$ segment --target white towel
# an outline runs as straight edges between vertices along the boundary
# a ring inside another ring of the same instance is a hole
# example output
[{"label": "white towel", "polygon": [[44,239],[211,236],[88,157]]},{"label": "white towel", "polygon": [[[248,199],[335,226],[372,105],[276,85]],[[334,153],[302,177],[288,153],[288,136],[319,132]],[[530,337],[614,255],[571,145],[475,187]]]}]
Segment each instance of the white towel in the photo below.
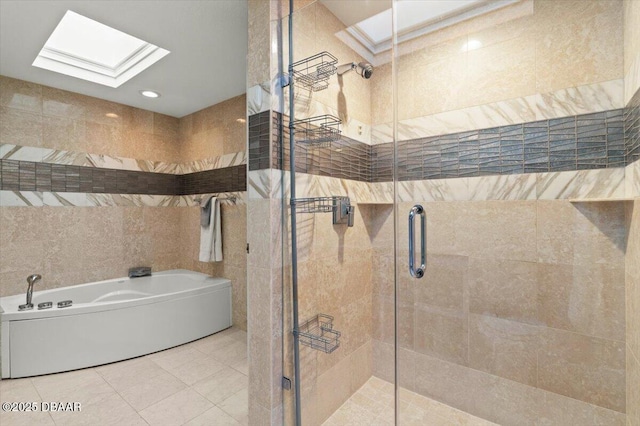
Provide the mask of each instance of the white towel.
[{"label": "white towel", "polygon": [[218,198],[212,198],[210,211],[211,217],[208,226],[201,226],[200,247],[199,260],[202,262],[218,262],[223,260],[222,251],[221,221],[220,206]]}]

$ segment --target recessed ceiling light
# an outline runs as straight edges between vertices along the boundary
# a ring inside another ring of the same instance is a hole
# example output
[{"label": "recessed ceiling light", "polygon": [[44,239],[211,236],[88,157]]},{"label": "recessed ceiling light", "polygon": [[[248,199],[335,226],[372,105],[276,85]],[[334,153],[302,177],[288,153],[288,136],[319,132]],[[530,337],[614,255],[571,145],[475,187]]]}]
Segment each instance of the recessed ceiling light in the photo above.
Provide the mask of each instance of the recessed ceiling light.
[{"label": "recessed ceiling light", "polygon": [[160,94],[156,92],[148,90],[144,90],[139,92],[146,97],[152,98],[156,98],[160,97]]},{"label": "recessed ceiling light", "polygon": [[111,118],[118,118],[119,116],[117,114],[113,113],[106,113],[105,116]]},{"label": "recessed ceiling light", "polygon": [[68,10],[45,44],[32,65],[41,68],[104,85],[116,88],[144,70],[171,52],[152,44]]}]

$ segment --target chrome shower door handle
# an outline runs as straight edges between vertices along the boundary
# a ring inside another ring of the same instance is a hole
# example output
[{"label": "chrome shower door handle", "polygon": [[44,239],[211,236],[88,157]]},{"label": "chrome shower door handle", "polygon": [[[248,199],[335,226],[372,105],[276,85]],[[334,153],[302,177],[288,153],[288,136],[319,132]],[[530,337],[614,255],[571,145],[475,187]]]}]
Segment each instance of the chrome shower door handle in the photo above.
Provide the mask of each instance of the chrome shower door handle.
[{"label": "chrome shower door handle", "polygon": [[[426,222],[425,209],[420,205],[414,205],[409,212],[408,225],[409,257],[409,271],[412,277],[417,278],[422,278],[424,275],[426,267]],[[415,229],[415,216],[420,215],[421,256],[420,266],[416,269],[414,264],[415,250],[415,239],[414,235]]]}]

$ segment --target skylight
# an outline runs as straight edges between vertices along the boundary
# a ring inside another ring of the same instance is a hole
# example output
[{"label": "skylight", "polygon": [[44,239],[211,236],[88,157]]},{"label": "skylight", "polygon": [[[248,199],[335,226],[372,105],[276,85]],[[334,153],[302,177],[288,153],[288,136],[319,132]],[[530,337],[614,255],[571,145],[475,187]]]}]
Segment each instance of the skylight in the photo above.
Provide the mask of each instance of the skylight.
[{"label": "skylight", "polygon": [[41,68],[115,88],[124,83],[170,53],[164,49],[98,22],[68,10],[47,41],[32,65]]},{"label": "skylight", "polygon": [[[514,3],[519,0],[501,0],[490,2],[486,0],[434,0],[422,2],[399,0],[397,4],[397,13],[398,41],[402,42],[438,30],[442,28]],[[368,49],[371,53],[376,54],[391,48],[392,22],[392,11],[389,9],[364,20],[348,28],[347,31]]]}]

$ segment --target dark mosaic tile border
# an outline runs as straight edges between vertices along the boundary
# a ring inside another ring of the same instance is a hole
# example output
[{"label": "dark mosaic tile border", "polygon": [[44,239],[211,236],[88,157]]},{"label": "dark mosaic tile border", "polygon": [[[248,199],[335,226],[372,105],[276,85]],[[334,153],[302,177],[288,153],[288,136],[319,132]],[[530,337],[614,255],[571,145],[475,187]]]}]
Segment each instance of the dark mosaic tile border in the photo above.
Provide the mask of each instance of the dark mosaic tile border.
[{"label": "dark mosaic tile border", "polygon": [[640,159],[640,89],[631,100],[625,110],[624,121],[626,144],[625,143],[626,149],[625,153],[626,159],[626,164],[629,164]]},{"label": "dark mosaic tile border", "polygon": [[246,191],[246,165],[240,165],[223,168],[204,171],[181,175],[179,175],[180,183],[180,195],[185,195],[206,193],[219,192],[225,192]]},{"label": "dark mosaic tile border", "polygon": [[[603,168],[623,167],[625,162],[624,116],[622,108],[606,112],[525,123],[400,142],[398,149],[398,180],[409,180],[548,172]],[[375,161],[372,174],[377,179],[390,180],[392,176],[387,166],[383,171],[375,169],[381,162]],[[372,147],[375,158],[380,151],[384,159],[389,157],[393,144],[383,144]]]},{"label": "dark mosaic tile border", "polygon": [[246,190],[246,165],[241,165],[181,175],[99,168],[8,160],[0,160],[0,189],[16,191],[71,192],[160,195],[180,195],[204,193],[242,191]]},{"label": "dark mosaic tile border", "polygon": [[[398,146],[398,180],[414,180],[579,170],[622,167],[640,158],[640,92],[629,108],[464,132],[400,142]],[[329,148],[313,148],[296,142],[296,172],[371,182],[391,181],[393,177],[393,143],[370,145],[344,137]],[[289,170],[289,144],[286,117],[273,112],[273,134],[270,147],[265,139],[269,132],[265,112],[248,118],[255,128],[254,139],[255,148],[249,152],[250,170],[272,168]],[[281,123],[285,135],[277,134]],[[271,150],[271,161],[265,158]]]},{"label": "dark mosaic tile border", "polygon": [[271,157],[270,150],[272,137],[270,129],[270,123],[272,119],[271,111],[268,110],[263,112],[249,116],[248,120],[249,170],[257,170],[270,168],[270,161]]}]

